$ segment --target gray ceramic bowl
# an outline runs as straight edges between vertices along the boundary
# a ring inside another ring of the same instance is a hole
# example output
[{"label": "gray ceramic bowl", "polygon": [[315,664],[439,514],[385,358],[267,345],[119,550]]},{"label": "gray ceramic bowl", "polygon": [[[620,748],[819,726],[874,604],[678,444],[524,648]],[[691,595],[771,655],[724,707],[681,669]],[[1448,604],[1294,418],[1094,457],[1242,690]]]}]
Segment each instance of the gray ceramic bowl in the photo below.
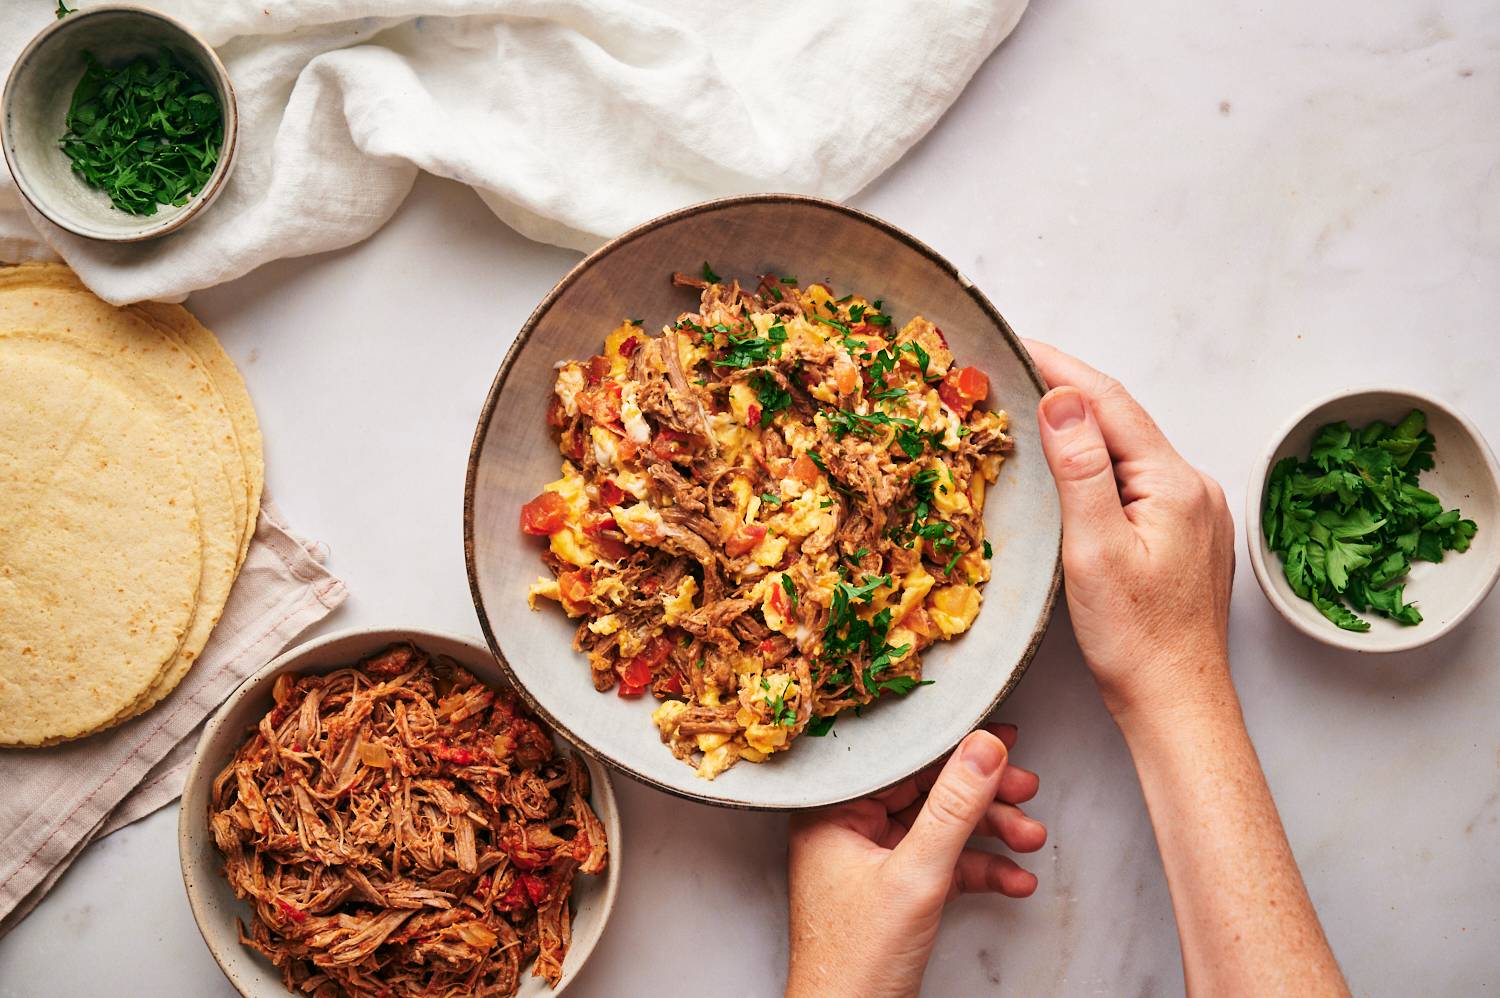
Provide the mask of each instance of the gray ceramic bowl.
[{"label": "gray ceramic bowl", "polygon": [[[94,240],[132,243],[172,232],[205,210],[221,192],[234,163],[238,121],[234,92],[225,69],[211,47],[182,24],[154,10],[129,4],[91,6],[51,23],[30,42],[17,58],[0,99],[0,145],[20,192],[37,211],[63,229]],[[217,164],[203,189],[181,206],[161,205],[153,216],[136,216],[113,207],[107,195],[82,181],[59,146],[73,94],[84,69],[82,54],[86,49],[107,65],[122,63],[142,54],[153,54],[166,47],[217,93],[224,119],[224,138]]]},{"label": "gray ceramic bowl", "polygon": [[[490,390],[472,446],[465,499],[465,545],[472,595],[490,645],[536,711],[604,760],[659,789],[712,804],[761,809],[799,809],[844,801],[888,787],[943,756],[1002,702],[1023,674],[1047,625],[1059,582],[1060,516],[1055,490],[1040,448],[1034,414],[1044,385],[1020,342],[983,294],[934,251],[884,221],[834,203],[790,195],[756,195],[709,202],[665,215],[617,238],[581,262],[548,294],[520,331]],[[518,508],[558,475],[561,458],[543,420],[557,361],[597,354],[604,336],[625,317],[640,317],[651,331],[697,305],[696,292],[670,285],[673,270],[696,271],[706,259],[720,274],[750,279],[767,272],[788,273],[885,300],[899,323],[919,312],[941,326],[960,362],[977,365],[990,376],[990,403],[1011,413],[1016,446],[986,504],[985,521],[996,552],[982,610],[970,632],[924,653],[924,675],[936,683],[838,722],[837,737],[799,739],[793,749],[759,765],[741,763],[710,783],[664,748],[649,717],[655,701],[596,693],[585,660],[570,648],[574,626],[554,607],[528,610],[526,588],[542,573],[541,546],[518,532]]]},{"label": "gray ceramic bowl", "polygon": [[[222,872],[224,860],[214,844],[207,820],[212,782],[272,704],[271,693],[276,676],[284,672],[324,673],[349,665],[396,642],[410,640],[429,652],[450,657],[487,683],[500,688],[509,685],[489,651],[477,640],[412,628],[346,630],[315,639],[287,651],[246,679],[208,721],[195,751],[182,796],[178,838],[182,875],[193,915],[206,944],[228,979],[245,998],[286,998],[279,972],[266,960],[238,942],[236,919],[250,920],[251,908],[235,896]],[[564,975],[555,991],[523,969],[519,997],[531,998],[558,994],[574,979],[600,937],[614,905],[620,877],[621,836],[619,816],[609,772],[586,758],[591,780],[591,803],[609,835],[609,866],[602,877],[580,875],[575,881],[572,941],[564,962]],[[559,750],[573,746],[554,735]]]},{"label": "gray ceramic bowl", "polygon": [[[1285,619],[1302,632],[1326,644],[1359,652],[1398,652],[1424,645],[1451,631],[1483,601],[1500,574],[1500,466],[1476,426],[1458,411],[1433,397],[1405,389],[1355,388],[1342,390],[1310,404],[1273,437],[1251,475],[1246,510],[1247,543],[1254,574],[1267,599]],[[1395,423],[1414,408],[1423,410],[1436,443],[1434,468],[1421,474],[1420,485],[1440,498],[1448,509],[1455,506],[1480,526],[1469,550],[1461,554],[1447,553],[1442,563],[1417,562],[1412,568],[1404,596],[1417,604],[1424,618],[1419,625],[1405,626],[1370,613],[1361,613],[1372,625],[1368,632],[1353,632],[1336,627],[1308,602],[1297,597],[1286,580],[1280,558],[1266,544],[1260,520],[1265,488],[1273,465],[1287,456],[1306,457],[1320,427],[1343,420],[1356,427],[1378,420]]]}]

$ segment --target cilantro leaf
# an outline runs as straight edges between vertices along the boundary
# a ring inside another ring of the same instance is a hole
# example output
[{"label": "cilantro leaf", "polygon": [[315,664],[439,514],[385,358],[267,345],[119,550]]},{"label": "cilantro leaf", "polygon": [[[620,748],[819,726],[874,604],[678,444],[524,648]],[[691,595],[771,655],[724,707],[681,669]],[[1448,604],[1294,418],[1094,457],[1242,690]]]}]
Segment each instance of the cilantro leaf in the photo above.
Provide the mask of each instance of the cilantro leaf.
[{"label": "cilantro leaf", "polygon": [[1421,471],[1432,469],[1435,441],[1420,410],[1413,410],[1394,425],[1377,420],[1357,429],[1342,421],[1319,428],[1306,458],[1288,457],[1278,462],[1268,475],[1261,515],[1262,532],[1268,547],[1280,556],[1284,576],[1294,592],[1337,626],[1352,631],[1368,631],[1370,624],[1354,611],[1374,612],[1410,627],[1423,619],[1415,605],[1404,600],[1405,580],[1413,561],[1441,561],[1446,553],[1467,551],[1478,525],[1417,484]]}]

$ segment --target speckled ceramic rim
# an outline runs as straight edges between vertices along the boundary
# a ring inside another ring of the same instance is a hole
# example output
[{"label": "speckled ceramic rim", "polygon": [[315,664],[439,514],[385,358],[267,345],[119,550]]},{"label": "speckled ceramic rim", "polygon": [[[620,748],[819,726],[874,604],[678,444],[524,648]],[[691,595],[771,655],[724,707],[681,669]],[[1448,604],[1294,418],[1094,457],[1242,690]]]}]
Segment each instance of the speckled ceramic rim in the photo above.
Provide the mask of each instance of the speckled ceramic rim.
[{"label": "speckled ceramic rim", "polygon": [[[28,43],[13,65],[0,100],[0,143],[8,168],[22,195],[32,207],[54,224],[79,236],[103,242],[126,243],[145,241],[173,232],[199,215],[218,197],[232,170],[237,146],[238,121],[236,96],[229,74],[214,50],[202,37],[179,21],[151,8],[128,3],[93,6],[70,14],[49,24]],[[220,98],[224,123],[224,137],[217,164],[207,183],[180,212],[167,219],[125,234],[108,234],[55,216],[18,166],[9,131],[12,103],[16,96],[12,88],[22,68],[41,48],[78,24],[98,15],[113,12],[131,13],[163,22],[182,32],[198,48],[198,54],[213,71],[213,84]]]},{"label": "speckled ceramic rim", "polygon": [[[417,627],[345,628],[293,646],[243,680],[208,719],[196,745],[184,784],[188,788],[213,779],[216,774],[202,772],[205,749],[234,706],[247,696],[260,692],[268,678],[284,672],[295,671],[309,654],[328,645],[352,639],[366,639],[374,648],[407,640],[423,648],[425,642],[440,641],[469,648],[476,660],[490,656],[489,650],[472,637]],[[600,906],[599,931],[587,940],[575,939],[569,950],[569,958],[577,954],[577,963],[549,994],[561,994],[580,972],[606,929],[618,896],[623,837],[618,805],[607,765],[597,764],[590,769],[592,804],[609,832],[609,859]],[[216,938],[203,928],[212,913],[200,909],[202,899],[190,880],[187,860],[193,847],[191,834],[211,835],[205,815],[189,815],[185,807],[179,814],[178,841],[180,871],[194,920],[205,943],[226,978],[244,998],[268,998],[265,994],[248,990],[220,954]],[[554,725],[555,732],[580,751],[583,746]],[[500,664],[509,686],[519,692],[519,685],[509,678],[509,669]],[[276,995],[287,994],[278,988]]]},{"label": "speckled ceramic rim", "polygon": [[[905,775],[875,789],[810,806],[776,805],[695,794],[662,783],[595,749],[588,741],[570,730],[563,721],[541,706],[513,671],[493,632],[480,589],[474,555],[474,497],[480,453],[511,370],[541,320],[561,294],[599,260],[625,248],[641,236],[684,219],[750,204],[779,204],[800,205],[845,215],[875,228],[921,254],[957,281],[1000,331],[1040,392],[1046,393],[1046,384],[1019,338],[988,298],[949,262],[926,244],[878,217],[829,200],[793,194],[771,193],[721,198],[688,206],[652,219],[604,244],[573,267],[541,301],[522,327],[502,363],[483,406],[471,448],[464,495],[463,525],[466,566],[472,597],[483,633],[499,664],[529,706],[589,754],[642,783],[681,798],[728,808],[758,811],[802,811],[839,803],[882,791],[906,779]],[[1043,608],[1029,641],[1004,687],[977,719],[976,728],[1011,694],[1035,655],[1050,622],[1061,581],[1061,540],[1051,570],[1051,579]],[[912,774],[946,757],[962,738],[947,744]]]},{"label": "speckled ceramic rim", "polygon": [[1458,612],[1440,625],[1425,629],[1420,625],[1410,628],[1410,636],[1399,642],[1377,647],[1361,645],[1358,641],[1359,634],[1343,630],[1330,623],[1324,629],[1294,613],[1286,598],[1273,583],[1271,573],[1275,570],[1276,556],[1266,549],[1261,522],[1261,511],[1266,483],[1275,454],[1300,423],[1318,409],[1337,402],[1374,394],[1392,393],[1419,399],[1427,409],[1443,412],[1455,420],[1474,442],[1484,459],[1489,477],[1500,487],[1500,468],[1490,447],[1476,425],[1460,411],[1422,391],[1402,386],[1360,386],[1336,391],[1316,399],[1304,406],[1273,435],[1254,468],[1247,486],[1245,526],[1247,548],[1257,583],[1268,601],[1286,621],[1304,634],[1326,645],[1367,655],[1380,655],[1408,651],[1436,641],[1459,625],[1485,600],[1500,576],[1500,559],[1496,562],[1489,576]]}]

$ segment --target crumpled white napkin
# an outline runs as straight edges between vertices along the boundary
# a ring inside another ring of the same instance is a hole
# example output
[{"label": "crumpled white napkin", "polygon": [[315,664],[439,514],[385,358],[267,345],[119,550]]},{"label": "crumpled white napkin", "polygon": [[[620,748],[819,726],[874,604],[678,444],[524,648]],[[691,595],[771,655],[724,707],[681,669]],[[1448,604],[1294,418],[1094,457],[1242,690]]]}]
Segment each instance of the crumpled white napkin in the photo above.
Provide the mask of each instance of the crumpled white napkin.
[{"label": "crumpled white napkin", "polygon": [[[212,209],[174,235],[141,245],[94,244],[52,226],[22,203],[8,175],[0,176],[0,260],[59,253],[97,294],[112,303],[172,298],[237,277],[270,260],[335,249],[368,237],[393,214],[421,169],[471,185],[497,216],[531,238],[583,250],[663,211],[715,196],[776,189],[846,199],[887,168],[926,133],[1021,16],[1027,0],[765,0],[731,5],[688,0],[154,0],[154,6],[196,30],[218,49],[237,89],[242,137],[232,180]],[[52,17],[54,0],[8,0],[0,6],[0,69],[7,73],[24,43]]]}]

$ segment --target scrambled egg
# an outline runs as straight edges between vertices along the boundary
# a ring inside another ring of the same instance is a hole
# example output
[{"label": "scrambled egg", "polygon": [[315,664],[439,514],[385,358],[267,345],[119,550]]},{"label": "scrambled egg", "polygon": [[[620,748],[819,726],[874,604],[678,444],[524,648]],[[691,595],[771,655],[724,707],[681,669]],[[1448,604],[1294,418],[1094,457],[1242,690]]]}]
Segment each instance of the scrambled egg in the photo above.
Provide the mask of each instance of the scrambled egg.
[{"label": "scrambled egg", "polygon": [[[916,687],[923,649],[969,630],[977,616],[992,554],[981,520],[989,486],[997,480],[1006,444],[1007,416],[980,406],[989,384],[979,369],[959,367],[940,329],[919,316],[896,329],[880,302],[853,295],[837,299],[825,285],[770,279],[752,296],[725,294],[720,283],[705,288],[701,307],[649,338],[636,320],[622,322],[606,335],[600,356],[558,365],[552,421],[561,428],[562,476],[548,485],[547,541],[557,575],[531,584],[527,601],[555,600],[587,623],[579,635],[602,689],[615,682],[624,696],[655,693],[654,723],[673,751],[710,780],[739,761],[760,762],[788,748],[813,723],[824,730],[838,711]],[[705,541],[715,556],[712,590],[753,621],[738,647],[724,645],[733,617],[712,624],[704,611],[708,576],[702,565],[673,565],[674,583],[657,591],[631,553],[655,547],[683,559]],[[626,582],[619,566],[637,565]]]}]

